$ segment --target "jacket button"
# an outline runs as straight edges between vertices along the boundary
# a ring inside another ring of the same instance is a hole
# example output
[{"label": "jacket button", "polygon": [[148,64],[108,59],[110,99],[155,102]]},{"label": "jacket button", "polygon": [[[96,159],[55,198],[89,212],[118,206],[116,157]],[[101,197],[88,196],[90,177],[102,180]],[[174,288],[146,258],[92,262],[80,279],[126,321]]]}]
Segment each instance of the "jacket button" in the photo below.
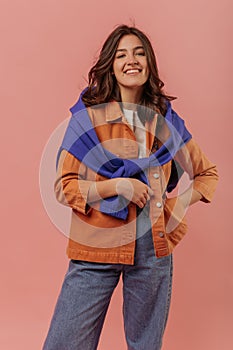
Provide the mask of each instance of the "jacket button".
[{"label": "jacket button", "polygon": [[164,233],[163,232],[159,232],[159,234],[158,234],[160,238],[163,238],[164,237]]},{"label": "jacket button", "polygon": [[162,207],[162,203],[161,202],[157,202],[156,205],[159,209],[160,208]]},{"label": "jacket button", "polygon": [[156,173],[152,175],[155,177],[153,178],[158,179],[159,178],[159,174],[157,173]]}]

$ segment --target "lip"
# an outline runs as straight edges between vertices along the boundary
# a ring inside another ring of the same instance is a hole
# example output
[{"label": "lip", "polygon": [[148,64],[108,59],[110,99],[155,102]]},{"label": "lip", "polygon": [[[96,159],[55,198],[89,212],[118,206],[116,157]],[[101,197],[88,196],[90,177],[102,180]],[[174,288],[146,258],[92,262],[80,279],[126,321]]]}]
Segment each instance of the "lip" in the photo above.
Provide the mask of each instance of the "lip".
[{"label": "lip", "polygon": [[130,68],[126,70],[122,73],[130,75],[133,74],[137,74],[141,72],[143,70],[139,68]]}]

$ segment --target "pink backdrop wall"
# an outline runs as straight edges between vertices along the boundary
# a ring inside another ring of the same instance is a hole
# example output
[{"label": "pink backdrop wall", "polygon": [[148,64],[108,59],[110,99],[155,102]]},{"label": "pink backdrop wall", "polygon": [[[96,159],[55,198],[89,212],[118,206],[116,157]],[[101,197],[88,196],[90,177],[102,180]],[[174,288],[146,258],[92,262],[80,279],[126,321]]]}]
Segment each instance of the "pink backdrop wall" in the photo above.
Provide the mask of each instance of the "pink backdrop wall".
[{"label": "pink backdrop wall", "polygon": [[[131,19],[149,35],[155,48],[162,78],[166,84],[166,91],[180,97],[173,105],[185,119],[195,138],[209,157],[217,164],[221,178],[214,201],[210,206],[199,203],[189,210],[189,233],[175,252],[174,286],[172,304],[163,350],[231,350],[233,342],[232,330],[233,292],[232,263],[232,250],[233,240],[231,219],[232,179],[232,50],[230,37],[232,33],[232,2],[227,0],[127,1],[118,0],[114,6],[107,1],[47,0],[34,1],[24,0],[7,1],[1,0],[0,19],[1,51],[0,59],[1,93],[1,177],[1,284],[0,349],[32,350],[41,348],[68,263],[65,253],[66,239],[51,222],[42,204],[39,186],[39,167],[43,149],[53,131],[69,114],[68,109],[76,100],[81,88],[85,86],[84,78],[107,34],[118,24],[125,23],[130,24]],[[123,332],[121,310],[121,285],[114,295],[100,342],[99,350],[126,350]]]}]

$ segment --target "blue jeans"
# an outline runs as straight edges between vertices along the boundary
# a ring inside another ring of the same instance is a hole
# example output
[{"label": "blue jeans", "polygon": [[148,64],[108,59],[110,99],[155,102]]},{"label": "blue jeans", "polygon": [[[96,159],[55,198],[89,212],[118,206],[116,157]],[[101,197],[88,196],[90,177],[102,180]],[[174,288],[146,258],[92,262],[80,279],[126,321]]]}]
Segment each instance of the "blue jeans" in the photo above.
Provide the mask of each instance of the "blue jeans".
[{"label": "blue jeans", "polygon": [[71,260],[68,268],[56,306],[47,337],[42,350],[93,350],[97,349],[99,338],[112,294],[119,281],[121,274],[123,282],[123,310],[125,334],[128,347],[128,350],[160,350],[162,345],[162,339],[167,320],[170,304],[172,280],[172,255],[165,257],[157,258],[154,253],[152,237],[148,216],[140,217],[137,223],[137,232],[140,233],[140,227],[145,230],[145,225],[148,225],[148,232],[136,240],[135,263],[132,265],[97,263],[75,260]]}]

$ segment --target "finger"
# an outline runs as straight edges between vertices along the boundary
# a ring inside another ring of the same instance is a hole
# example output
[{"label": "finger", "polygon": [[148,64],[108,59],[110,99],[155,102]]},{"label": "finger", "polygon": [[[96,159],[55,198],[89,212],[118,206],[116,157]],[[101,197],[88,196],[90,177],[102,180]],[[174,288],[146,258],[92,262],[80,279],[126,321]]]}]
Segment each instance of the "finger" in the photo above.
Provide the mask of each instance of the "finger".
[{"label": "finger", "polygon": [[143,208],[145,205],[143,201],[141,200],[139,200],[135,203],[139,206],[137,207]]},{"label": "finger", "polygon": [[138,202],[140,203],[140,207],[143,206],[144,207],[145,206],[147,201],[145,197],[144,197]]},{"label": "finger", "polygon": [[153,190],[149,187],[148,188],[148,192],[149,196],[153,196],[154,194]]},{"label": "finger", "polygon": [[148,192],[147,190],[146,192],[144,192],[142,193],[146,201],[150,200],[150,196],[151,197],[149,193]]},{"label": "finger", "polygon": [[150,197],[147,191],[147,190],[142,193],[143,194],[143,198],[147,201],[148,199],[148,195],[150,199]]},{"label": "finger", "polygon": [[141,201],[145,207],[146,204],[148,199],[148,195],[146,194],[145,196],[141,198]]}]

